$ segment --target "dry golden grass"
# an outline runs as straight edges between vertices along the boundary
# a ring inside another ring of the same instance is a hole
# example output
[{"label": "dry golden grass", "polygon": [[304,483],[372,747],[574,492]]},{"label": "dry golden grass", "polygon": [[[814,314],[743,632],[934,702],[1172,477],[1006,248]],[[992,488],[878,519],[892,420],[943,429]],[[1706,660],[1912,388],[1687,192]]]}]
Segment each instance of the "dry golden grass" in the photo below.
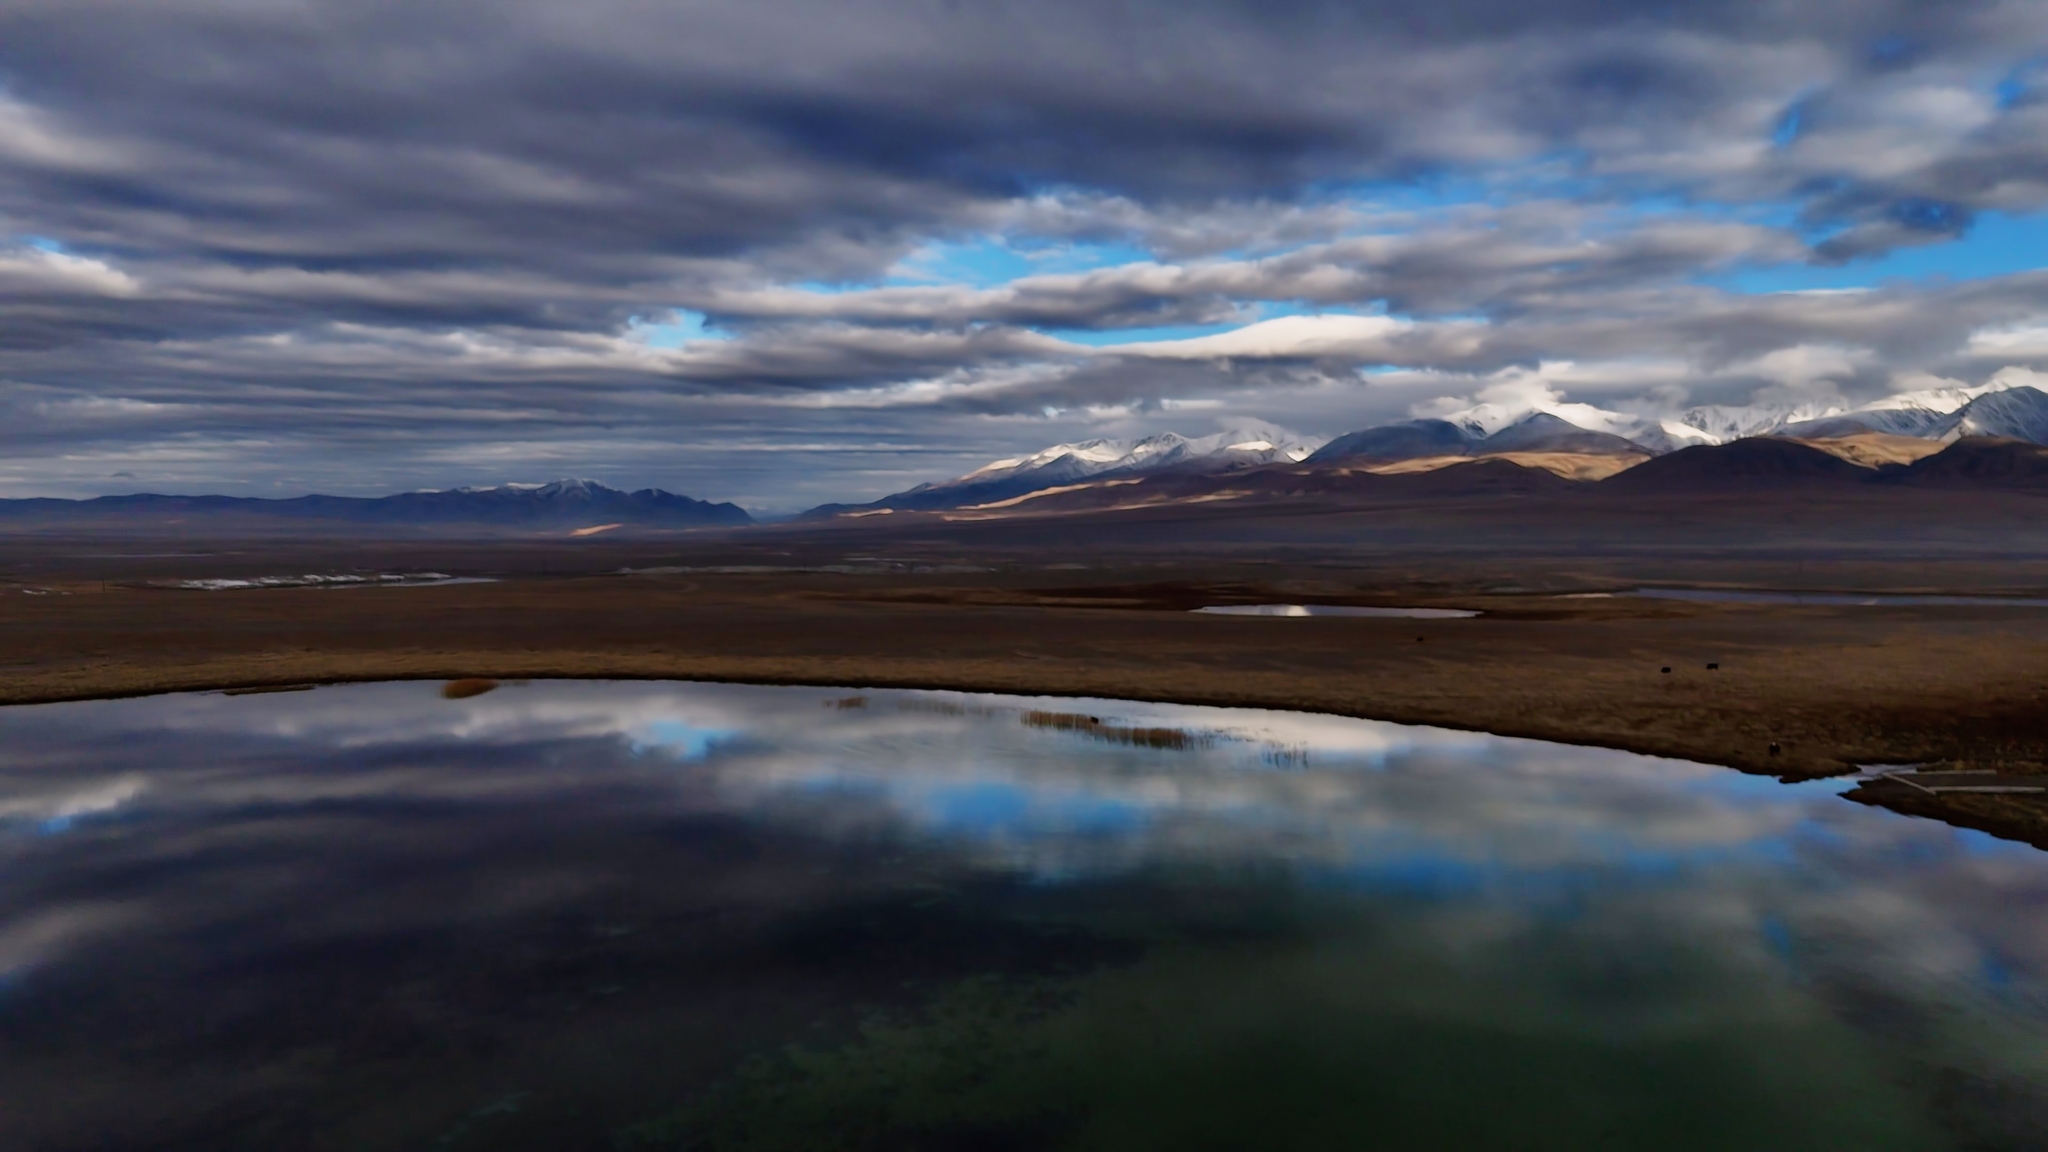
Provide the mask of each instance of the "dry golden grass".
[{"label": "dry golden grass", "polygon": [[499,685],[498,680],[482,678],[464,678],[450,681],[441,689],[441,695],[448,699],[464,699],[484,694],[496,689]]},{"label": "dry golden grass", "polygon": [[1500,459],[1528,468],[1546,470],[1565,479],[1588,482],[1602,480],[1650,459],[1649,454],[1597,454],[1554,452],[1506,452],[1472,456],[1448,456],[1426,457],[1371,466],[1363,470],[1382,475],[1395,475],[1434,471],[1455,465],[1490,459]]},{"label": "dry golden grass", "polygon": [[1805,440],[1801,442],[1863,467],[1875,468],[1881,465],[1905,465],[1940,451],[1948,446],[1945,442],[1876,432],[1840,437]]}]

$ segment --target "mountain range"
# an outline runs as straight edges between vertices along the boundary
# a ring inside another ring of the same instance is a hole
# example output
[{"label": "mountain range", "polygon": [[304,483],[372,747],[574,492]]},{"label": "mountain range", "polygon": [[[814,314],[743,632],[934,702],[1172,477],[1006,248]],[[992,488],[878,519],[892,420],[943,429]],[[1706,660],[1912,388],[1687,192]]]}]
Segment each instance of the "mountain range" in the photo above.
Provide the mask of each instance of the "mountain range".
[{"label": "mountain range", "polygon": [[806,518],[889,511],[926,511],[989,504],[1077,482],[1106,482],[1163,472],[1218,473],[1265,465],[1295,463],[1308,459],[1323,442],[1318,438],[1305,438],[1268,425],[1250,425],[1195,439],[1170,432],[1133,440],[1102,439],[1052,446],[1031,455],[998,460],[952,480],[926,484],[862,505],[827,504],[808,511]]},{"label": "mountain range", "polygon": [[1716,444],[1763,435],[1822,440],[1877,432],[1943,442],[1976,435],[2048,444],[2048,393],[2027,385],[1996,384],[1979,388],[1948,388],[1901,394],[1853,407],[1814,405],[1692,408],[1674,420],[1654,419],[1573,404],[1505,414],[1489,405],[1437,419],[1412,420],[1338,436],[1315,454],[1315,460],[1366,457],[1386,459],[1526,451],[1660,454],[1685,447]]},{"label": "mountain range", "polygon": [[652,488],[628,492],[588,480],[568,479],[546,484],[520,484],[411,492],[376,498],[311,495],[286,499],[138,494],[79,500],[45,499],[0,500],[0,525],[18,528],[79,527],[106,529],[144,529],[172,524],[188,529],[221,528],[348,533],[465,529],[523,532],[593,531],[625,526],[668,529],[741,526],[754,522],[738,505],[702,501]]},{"label": "mountain range", "polygon": [[935,513],[950,521],[1155,509],[1208,520],[1243,513],[1285,512],[1290,518],[1349,508],[1403,508],[1411,512],[1448,506],[1436,502],[1567,501],[1580,510],[1636,506],[1646,499],[1662,515],[1691,499],[1734,500],[1744,509],[1778,497],[1796,503],[1824,497],[1935,489],[1964,490],[1971,499],[1993,492],[2048,494],[2048,447],[2016,440],[1963,437],[1907,462],[1862,463],[1821,443],[1760,435],[1641,457],[1636,465],[1590,481],[1524,462],[1528,457],[1510,453],[1453,459],[1441,466],[1418,469],[1384,469],[1307,462],[1222,473],[1163,472],[1110,484],[1083,481],[1003,501]]},{"label": "mountain range", "polygon": [[[1517,410],[1496,404],[1362,429],[1325,441],[1257,423],[1195,438],[1169,432],[1142,438],[1060,444],[862,504],[826,504],[802,514],[804,519],[842,519],[902,512],[960,513],[981,517],[1239,498],[1348,497],[1367,492],[1421,496],[1560,493],[1592,486],[1609,493],[1680,494],[1694,491],[1760,489],[1779,484],[1887,483],[1921,487],[2047,489],[2048,393],[2031,386],[1999,384],[1901,394],[1858,406],[1700,407],[1672,419],[1655,419],[1568,403]],[[755,522],[744,509],[648,488],[634,492],[573,480],[414,492],[374,498],[311,495],[285,499],[140,494],[80,499],[0,500],[0,528],[16,530],[358,535],[438,533],[591,535],[615,529],[670,530],[741,527]]]},{"label": "mountain range", "polygon": [[[1126,491],[1118,498],[1135,499],[1206,486],[1190,478],[1276,470],[1292,475],[1332,468],[1406,474],[1489,457],[1543,469],[1570,480],[1596,481],[1628,473],[1654,458],[1765,437],[1814,443],[1859,476],[1879,465],[1904,465],[1964,438],[1991,438],[2048,445],[2048,393],[2027,385],[1998,382],[1977,388],[1946,388],[1899,394],[1861,405],[1780,405],[1696,407],[1673,419],[1651,418],[1575,404],[1519,409],[1489,403],[1435,418],[1418,418],[1359,430],[1322,442],[1262,426],[1193,439],[1170,433],[1138,440],[1059,444],[1029,456],[999,460],[966,475],[909,489],[866,504],[827,504],[805,513],[810,518],[872,515],[898,511],[995,511],[1029,504],[1034,511],[1064,504],[1101,504],[1107,497],[1083,496],[1046,504],[1045,497],[1071,487],[1124,488],[1145,481],[1146,492]],[[1736,452],[1727,461],[1747,460],[1751,453]]]}]

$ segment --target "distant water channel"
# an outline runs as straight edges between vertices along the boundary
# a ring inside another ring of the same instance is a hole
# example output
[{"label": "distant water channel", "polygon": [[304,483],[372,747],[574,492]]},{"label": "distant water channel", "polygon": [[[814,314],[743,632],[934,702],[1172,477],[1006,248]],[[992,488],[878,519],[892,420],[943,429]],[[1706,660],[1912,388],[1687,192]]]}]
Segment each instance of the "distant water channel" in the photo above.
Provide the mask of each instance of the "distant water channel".
[{"label": "distant water channel", "polygon": [[1438,619],[1471,618],[1482,614],[1475,610],[1433,608],[1282,604],[1208,606],[1191,610],[1203,614],[1266,617],[1351,617]]},{"label": "distant water channel", "polygon": [[2048,599],[2040,598],[1978,596],[1932,594],[1882,594],[1665,588],[1638,588],[1622,593],[1587,593],[1571,594],[1563,598],[1582,599],[1622,596],[1713,603],[1736,603],[1782,605],[1864,606],[1955,606],[2048,608]]},{"label": "distant water channel", "polygon": [[0,710],[0,1120],[7,1149],[1646,1149],[2042,1149],[2048,1134],[2048,854],[1843,801],[1840,781],[1797,785],[1631,754],[1314,715],[1061,699],[666,683],[552,682],[444,699],[438,684],[400,682],[259,695],[188,695]]}]

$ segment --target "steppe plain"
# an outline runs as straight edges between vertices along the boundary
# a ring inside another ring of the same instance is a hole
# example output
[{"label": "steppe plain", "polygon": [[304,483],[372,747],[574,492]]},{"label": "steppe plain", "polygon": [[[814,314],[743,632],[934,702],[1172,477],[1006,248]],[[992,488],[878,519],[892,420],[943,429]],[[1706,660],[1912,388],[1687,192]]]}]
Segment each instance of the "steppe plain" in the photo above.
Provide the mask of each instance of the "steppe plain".
[{"label": "steppe plain", "polygon": [[[657,678],[975,690],[1308,710],[1612,747],[1799,779],[1904,763],[2032,776],[2048,773],[2048,608],[1925,604],[1850,605],[1682,602],[1625,595],[1640,586],[2038,597],[2048,593],[2048,497],[2022,493],[1829,490],[1675,496],[1528,495],[1510,486],[1421,499],[1181,505],[986,519],[925,515],[630,537],[372,540],[15,534],[0,540],[0,703],[388,679]],[[1850,797],[2048,847],[2048,806],[2038,794],[1941,794],[1880,780],[1859,785]],[[489,580],[419,587],[185,590],[180,581],[424,570]],[[1222,617],[1191,613],[1198,606],[1260,602],[1471,608],[1472,619]]]}]

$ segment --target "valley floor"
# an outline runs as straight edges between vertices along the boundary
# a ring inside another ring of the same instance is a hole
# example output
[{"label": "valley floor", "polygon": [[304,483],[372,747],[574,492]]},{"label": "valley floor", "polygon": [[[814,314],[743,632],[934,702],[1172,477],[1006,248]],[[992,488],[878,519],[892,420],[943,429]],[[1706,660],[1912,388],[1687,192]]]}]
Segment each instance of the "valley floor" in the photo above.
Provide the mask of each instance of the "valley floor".
[{"label": "valley floor", "polygon": [[[791,539],[743,553],[659,546],[391,546],[373,557],[362,544],[153,549],[42,541],[0,549],[0,703],[398,678],[673,678],[1078,695],[1318,711],[1626,749],[1791,777],[1848,773],[1860,765],[1917,763],[2048,774],[2048,609],[1954,606],[1757,605],[1566,595],[1631,587],[1646,569],[1634,561],[1471,554],[1293,566],[1230,557],[961,562],[851,554],[829,541]],[[1660,578],[1696,584],[1982,592],[2048,589],[2048,568],[2037,562],[1698,562],[1661,562]],[[1922,794],[1879,783],[1850,796],[2048,847],[2048,805],[2035,795]],[[360,569],[433,570],[496,577],[496,582],[417,587],[176,591],[175,580],[337,570],[343,562]],[[1250,618],[1191,614],[1201,605],[1266,601],[1479,609],[1476,619]]]}]

